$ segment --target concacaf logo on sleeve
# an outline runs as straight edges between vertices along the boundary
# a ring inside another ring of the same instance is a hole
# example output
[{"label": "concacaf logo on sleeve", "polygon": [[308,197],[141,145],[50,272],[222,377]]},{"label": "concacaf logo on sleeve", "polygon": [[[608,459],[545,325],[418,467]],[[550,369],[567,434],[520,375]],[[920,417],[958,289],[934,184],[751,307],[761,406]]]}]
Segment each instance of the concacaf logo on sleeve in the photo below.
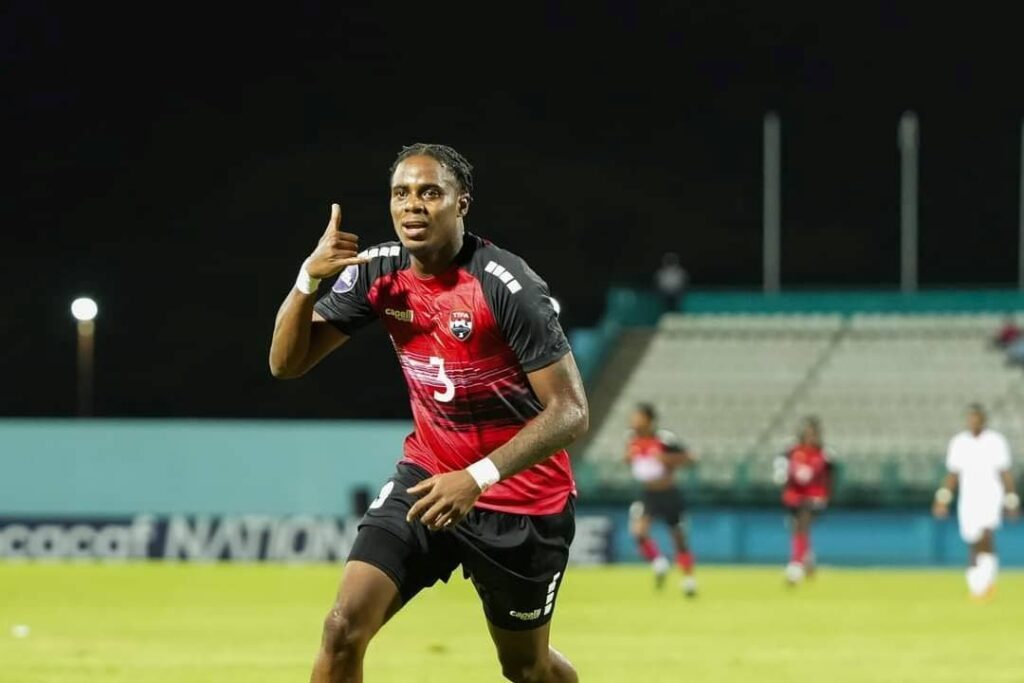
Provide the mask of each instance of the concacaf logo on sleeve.
[{"label": "concacaf logo on sleeve", "polygon": [[332,288],[335,293],[345,293],[353,289],[358,278],[359,269],[357,265],[350,265],[342,271]]}]

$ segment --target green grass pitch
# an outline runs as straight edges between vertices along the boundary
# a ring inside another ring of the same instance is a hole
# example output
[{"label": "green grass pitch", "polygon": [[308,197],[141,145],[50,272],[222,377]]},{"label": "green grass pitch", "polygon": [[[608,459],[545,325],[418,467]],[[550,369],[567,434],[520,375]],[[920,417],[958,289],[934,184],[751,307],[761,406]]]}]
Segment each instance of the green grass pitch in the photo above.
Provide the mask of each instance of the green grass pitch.
[{"label": "green grass pitch", "polygon": [[[984,605],[967,601],[960,571],[823,570],[814,581],[793,591],[783,587],[780,568],[748,568],[701,566],[701,597],[686,602],[670,585],[656,594],[645,567],[571,568],[560,593],[552,642],[575,663],[585,683],[730,682],[734,681],[842,683],[855,681],[1024,682],[1024,574],[1004,572],[996,599]],[[7,683],[156,683],[246,683],[306,681],[321,622],[334,593],[339,566],[309,566],[140,564],[0,564],[0,681]],[[475,595],[466,581],[455,579],[421,595],[386,627],[369,649],[366,679],[371,683],[476,683],[502,680]],[[28,637],[15,637],[10,628],[21,623],[31,628]]]}]

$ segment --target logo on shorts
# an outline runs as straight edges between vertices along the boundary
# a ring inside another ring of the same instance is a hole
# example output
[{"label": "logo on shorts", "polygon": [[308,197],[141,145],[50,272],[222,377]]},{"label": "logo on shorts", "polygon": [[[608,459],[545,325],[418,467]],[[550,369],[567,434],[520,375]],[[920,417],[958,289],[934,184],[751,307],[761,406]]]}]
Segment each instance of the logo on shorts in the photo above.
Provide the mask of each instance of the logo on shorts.
[{"label": "logo on shorts", "polygon": [[345,293],[353,289],[358,278],[358,265],[350,265],[342,271],[331,289],[336,293]]},{"label": "logo on shorts", "polygon": [[464,342],[470,337],[473,329],[473,322],[471,314],[467,311],[452,311],[449,318],[449,328],[453,336],[457,339]]},{"label": "logo on shorts", "polygon": [[551,614],[554,606],[554,600],[562,572],[556,572],[553,577],[547,588],[547,595],[544,607],[527,612],[521,612],[513,610],[508,613],[512,617],[524,621],[532,621]]},{"label": "logo on shorts", "polygon": [[513,610],[509,612],[510,616],[523,621],[532,621],[538,619],[541,615],[542,609],[539,608],[529,612],[520,612]]}]

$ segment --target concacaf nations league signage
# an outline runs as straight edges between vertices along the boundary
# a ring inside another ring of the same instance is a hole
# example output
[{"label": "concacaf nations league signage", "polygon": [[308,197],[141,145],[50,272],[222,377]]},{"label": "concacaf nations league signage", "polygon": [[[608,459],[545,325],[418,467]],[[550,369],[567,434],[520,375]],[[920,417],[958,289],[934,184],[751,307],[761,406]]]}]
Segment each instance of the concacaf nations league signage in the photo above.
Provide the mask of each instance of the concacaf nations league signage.
[{"label": "concacaf nations league signage", "polygon": [[142,558],[193,561],[257,561],[312,562],[345,559],[356,533],[356,523],[345,520],[301,516],[287,517],[248,515],[215,517],[199,516],[158,517],[142,515],[133,518],[107,519],[0,519],[0,557],[44,559],[91,559],[124,560]]},{"label": "concacaf nations league signage", "polygon": [[[344,561],[357,534],[357,520],[330,517],[245,515],[231,516],[159,516],[141,515],[133,518],[0,518],[0,559],[24,559],[55,560],[92,559],[107,560],[156,559],[186,561],[230,561],[319,562]],[[577,520],[577,531],[570,560],[577,564],[595,564],[607,562],[611,556],[612,520],[602,516],[579,516]]]}]

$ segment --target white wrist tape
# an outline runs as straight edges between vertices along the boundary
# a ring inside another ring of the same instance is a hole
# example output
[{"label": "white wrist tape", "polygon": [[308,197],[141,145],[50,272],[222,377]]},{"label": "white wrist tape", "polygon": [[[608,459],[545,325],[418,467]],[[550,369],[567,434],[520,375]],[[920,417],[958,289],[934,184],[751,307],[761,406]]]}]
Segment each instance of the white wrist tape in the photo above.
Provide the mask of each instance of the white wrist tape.
[{"label": "white wrist tape", "polygon": [[1020,507],[1020,499],[1018,494],[1014,492],[1010,492],[1005,494],[1004,499],[1004,505],[1007,509],[1014,510]]},{"label": "white wrist tape", "polygon": [[472,476],[482,491],[483,491],[500,481],[500,474],[495,464],[488,458],[484,458],[469,466],[466,471]]},{"label": "white wrist tape", "polygon": [[937,490],[934,497],[936,502],[944,505],[948,505],[952,501],[953,497],[952,493],[949,488],[942,487]]},{"label": "white wrist tape", "polygon": [[320,279],[310,276],[306,269],[306,262],[304,262],[301,267],[294,287],[304,294],[315,294],[321,281]]}]

